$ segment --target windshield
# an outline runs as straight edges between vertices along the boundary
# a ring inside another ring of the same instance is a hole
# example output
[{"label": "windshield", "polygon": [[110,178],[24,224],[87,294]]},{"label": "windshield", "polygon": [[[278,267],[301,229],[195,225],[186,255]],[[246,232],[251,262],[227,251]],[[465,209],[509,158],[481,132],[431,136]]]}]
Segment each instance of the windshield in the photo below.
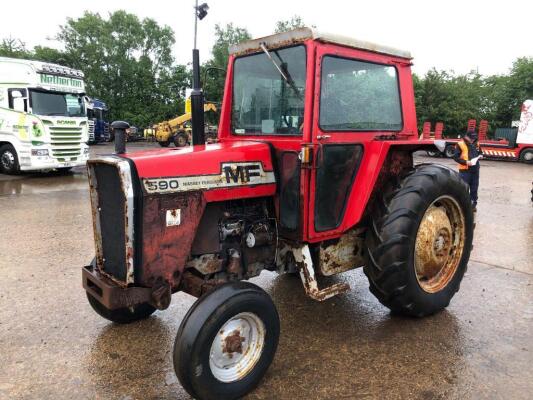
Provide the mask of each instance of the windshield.
[{"label": "windshield", "polygon": [[[289,48],[274,50],[269,50],[272,60],[264,53],[241,57],[236,59],[234,65],[233,99],[232,114],[232,126],[235,134],[274,135],[290,135],[301,134],[303,125],[306,64],[306,56],[305,47],[301,45]],[[286,79],[280,73],[273,61],[278,65],[285,75]]]},{"label": "windshield", "polygon": [[30,90],[30,100],[33,113],[39,115],[55,116],[74,117],[82,117],[86,116],[83,100],[83,95],[77,94]]}]

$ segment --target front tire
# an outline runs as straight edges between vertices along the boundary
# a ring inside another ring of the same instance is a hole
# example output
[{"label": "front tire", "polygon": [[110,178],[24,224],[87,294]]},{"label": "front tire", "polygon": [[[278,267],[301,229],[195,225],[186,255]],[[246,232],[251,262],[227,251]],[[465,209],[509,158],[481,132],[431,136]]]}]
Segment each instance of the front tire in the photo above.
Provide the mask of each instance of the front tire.
[{"label": "front tire", "polygon": [[520,161],[525,163],[528,164],[533,164],[533,149],[524,149],[520,154]]},{"label": "front tire", "polygon": [[155,312],[156,308],[147,303],[140,304],[135,306],[111,310],[105,307],[96,299],[87,292],[86,292],[89,303],[95,312],[104,318],[118,324],[128,324],[148,317]]},{"label": "front tire", "polygon": [[166,140],[168,141],[160,141],[158,142],[160,146],[165,148],[169,146],[170,144],[170,140]]},{"label": "front tire", "polygon": [[467,267],[473,240],[473,214],[467,186],[454,171],[443,166],[435,165],[420,165],[396,187],[390,186],[384,190],[384,195],[376,201],[372,217],[373,221],[372,226],[367,232],[366,242],[367,252],[367,261],[364,271],[369,281],[371,291],[383,305],[387,306],[391,311],[419,317],[435,313],[446,307],[458,289]]},{"label": "front tire", "polygon": [[0,172],[6,174],[15,175],[20,172],[20,167],[17,153],[14,147],[10,144],[6,144],[0,147]]},{"label": "front tire", "polygon": [[184,389],[193,397],[202,400],[224,400],[240,398],[254,389],[268,369],[274,357],[278,342],[280,327],[278,313],[269,295],[260,288],[248,282],[234,282],[222,285],[196,301],[183,320],[176,337],[173,353],[174,368],[177,376]]}]

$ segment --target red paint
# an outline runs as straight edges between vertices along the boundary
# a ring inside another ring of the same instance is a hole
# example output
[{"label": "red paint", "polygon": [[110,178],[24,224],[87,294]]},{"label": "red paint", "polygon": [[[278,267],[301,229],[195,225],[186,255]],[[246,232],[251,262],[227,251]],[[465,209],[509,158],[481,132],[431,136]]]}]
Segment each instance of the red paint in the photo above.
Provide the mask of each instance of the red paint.
[{"label": "red paint", "polygon": [[[231,130],[231,118],[234,56],[230,56],[219,125],[219,144],[202,146],[185,149],[166,149],[133,154],[129,157],[135,161],[140,178],[149,178],[220,173],[221,162],[252,161],[262,161],[265,171],[271,171],[273,167],[269,145],[278,150],[288,150],[299,151],[303,145],[311,145],[316,155],[317,148],[326,143],[355,143],[363,145],[364,153],[358,173],[352,186],[343,220],[339,228],[324,232],[315,232],[313,218],[316,169],[310,168],[302,168],[300,182],[303,214],[302,240],[313,242],[340,236],[343,232],[360,222],[379,175],[380,170],[392,146],[405,148],[410,151],[432,145],[433,141],[418,141],[414,94],[409,59],[381,54],[310,40],[305,43],[307,58],[307,82],[304,101],[305,107],[303,131],[301,136],[268,136],[236,135]],[[394,66],[397,71],[402,110],[403,128],[398,132],[321,132],[318,123],[321,63],[325,55],[333,55]],[[276,185],[259,185],[255,187],[224,188],[204,192],[204,198],[207,202],[255,196],[276,196]],[[378,136],[395,134],[399,140],[384,140]],[[318,140],[317,135],[330,135],[328,139]]]}]

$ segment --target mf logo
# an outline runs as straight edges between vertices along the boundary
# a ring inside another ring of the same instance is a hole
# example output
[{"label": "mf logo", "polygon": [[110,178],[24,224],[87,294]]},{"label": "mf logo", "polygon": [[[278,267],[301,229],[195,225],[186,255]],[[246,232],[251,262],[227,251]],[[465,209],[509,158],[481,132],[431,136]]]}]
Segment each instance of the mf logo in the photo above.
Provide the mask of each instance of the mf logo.
[{"label": "mf logo", "polygon": [[235,165],[237,166],[228,165],[224,166],[223,169],[225,175],[226,183],[246,183],[251,182],[252,178],[261,176],[261,166],[258,164],[251,164],[247,165]]}]

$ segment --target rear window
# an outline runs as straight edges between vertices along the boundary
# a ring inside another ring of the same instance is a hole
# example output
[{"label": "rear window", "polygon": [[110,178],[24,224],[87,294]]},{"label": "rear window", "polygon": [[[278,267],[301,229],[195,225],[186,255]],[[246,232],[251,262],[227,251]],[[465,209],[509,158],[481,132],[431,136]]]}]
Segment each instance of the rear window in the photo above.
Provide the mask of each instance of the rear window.
[{"label": "rear window", "polygon": [[329,56],[323,58],[322,67],[319,126],[324,130],[335,131],[396,131],[401,130],[403,125],[396,67],[391,66]]}]

